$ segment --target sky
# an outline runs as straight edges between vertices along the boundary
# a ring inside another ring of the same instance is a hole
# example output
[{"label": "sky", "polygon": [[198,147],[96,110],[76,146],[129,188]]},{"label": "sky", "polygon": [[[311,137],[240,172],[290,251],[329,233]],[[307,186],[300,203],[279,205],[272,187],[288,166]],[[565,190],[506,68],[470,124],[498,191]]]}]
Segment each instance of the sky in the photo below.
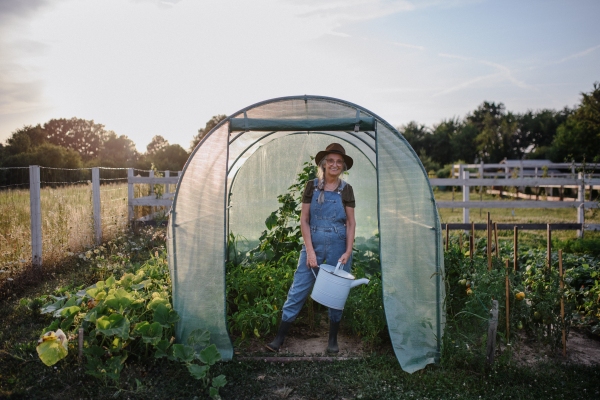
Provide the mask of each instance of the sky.
[{"label": "sky", "polygon": [[366,107],[396,127],[414,121],[431,127],[445,119],[464,116],[485,101],[502,102],[511,112],[575,106],[596,81],[600,81],[600,2],[596,0],[501,0],[394,1],[390,0],[201,0],[0,0],[0,142],[5,142],[12,132],[23,126],[41,124],[53,118],[81,118],[91,120],[133,140],[141,152],[156,134],[187,149],[192,138],[214,114],[231,114],[248,105],[274,97],[309,94],[336,97]]}]

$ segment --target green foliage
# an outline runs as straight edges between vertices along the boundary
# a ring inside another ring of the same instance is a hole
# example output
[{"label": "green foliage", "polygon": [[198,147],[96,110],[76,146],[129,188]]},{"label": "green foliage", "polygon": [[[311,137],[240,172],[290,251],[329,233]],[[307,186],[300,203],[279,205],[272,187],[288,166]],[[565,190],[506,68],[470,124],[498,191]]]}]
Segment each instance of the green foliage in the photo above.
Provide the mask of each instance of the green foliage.
[{"label": "green foliage", "polygon": [[289,252],[301,251],[302,241],[302,236],[300,224],[301,207],[303,190],[309,180],[316,178],[316,166],[313,161],[315,158],[311,157],[310,161],[304,163],[304,167],[298,175],[297,180],[288,190],[288,193],[278,196],[278,200],[281,205],[278,210],[272,212],[265,222],[267,229],[261,233],[259,245],[248,253],[253,261],[262,261],[266,260],[277,262],[284,257],[289,257]]},{"label": "green foliage", "polygon": [[[152,257],[142,265],[133,265],[118,279],[111,275],[89,287],[70,290],[59,290],[62,296],[48,296],[49,301],[41,309],[41,313],[57,318],[44,331],[38,350],[41,359],[47,365],[53,365],[69,355],[66,337],[76,337],[80,327],[84,332],[84,352],[86,359],[86,373],[100,379],[106,384],[108,380],[118,382],[126,360],[132,357],[143,360],[149,357],[164,358],[170,361],[183,363],[194,378],[199,379],[204,390],[217,391],[225,377],[211,385],[210,369],[221,357],[215,345],[210,345],[210,332],[199,329],[193,331],[187,339],[186,344],[173,344],[174,324],[179,321],[179,315],[171,307],[171,283],[166,262],[166,255],[156,253],[156,257]],[[59,326],[66,332],[61,343]]]},{"label": "green foliage", "polygon": [[[547,345],[552,351],[562,344],[562,328],[568,333],[573,324],[587,327],[594,332],[600,332],[600,307],[598,301],[600,294],[600,266],[597,258],[587,255],[563,254],[564,289],[560,288],[558,252],[552,252],[551,265],[548,269],[546,248],[533,248],[521,244],[519,251],[519,269],[514,273],[512,261],[507,270],[502,259],[513,259],[513,249],[510,243],[500,242],[500,259],[493,257],[492,270],[488,271],[487,251],[484,240],[478,240],[476,244],[473,260],[461,252],[455,243],[445,255],[445,270],[447,325],[443,343],[442,361],[448,366],[459,360],[483,367],[487,329],[492,299],[499,300],[498,332],[502,342],[515,344],[518,338],[515,334],[522,330],[539,345]],[[510,337],[506,338],[506,281],[507,271],[509,280],[509,317]],[[563,299],[565,311],[564,324],[561,315],[561,299]],[[524,300],[519,300],[516,295],[523,292]],[[467,284],[473,292],[469,296]]]}]

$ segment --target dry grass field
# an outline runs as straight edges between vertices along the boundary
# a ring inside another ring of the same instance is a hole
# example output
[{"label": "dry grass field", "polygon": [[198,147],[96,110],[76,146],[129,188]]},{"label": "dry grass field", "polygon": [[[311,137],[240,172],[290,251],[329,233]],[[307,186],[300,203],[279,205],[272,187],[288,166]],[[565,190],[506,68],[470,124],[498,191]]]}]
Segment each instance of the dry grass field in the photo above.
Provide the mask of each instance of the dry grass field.
[{"label": "dry grass field", "polygon": [[[47,265],[59,263],[64,257],[85,250],[93,245],[92,184],[81,184],[54,188],[48,187],[41,189],[42,232],[43,240],[43,262]],[[30,209],[29,189],[8,189],[0,192],[0,272],[0,280],[10,279],[11,275],[30,262],[31,258]],[[127,183],[114,183],[101,186],[101,209],[103,241],[109,240],[122,234],[127,227]],[[135,197],[147,196],[149,190],[148,185],[135,185]],[[147,210],[136,210],[136,217],[141,217],[149,212],[149,206]]]}]

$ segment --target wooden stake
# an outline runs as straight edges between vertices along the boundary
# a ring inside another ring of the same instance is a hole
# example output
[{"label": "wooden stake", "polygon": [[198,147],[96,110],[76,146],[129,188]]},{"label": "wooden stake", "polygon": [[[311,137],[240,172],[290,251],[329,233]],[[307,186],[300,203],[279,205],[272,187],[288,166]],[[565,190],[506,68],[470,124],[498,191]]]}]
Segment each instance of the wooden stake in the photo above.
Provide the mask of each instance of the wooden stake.
[{"label": "wooden stake", "polygon": [[446,246],[445,250],[448,251],[449,247],[449,225],[447,222],[446,227]]},{"label": "wooden stake", "polygon": [[563,355],[563,357],[566,357],[566,337],[564,321],[564,300],[563,295],[564,287],[563,274],[562,255],[562,251],[560,248],[558,252],[559,260],[559,276],[561,292],[561,318],[563,327],[562,330]]},{"label": "wooden stake", "polygon": [[498,223],[494,222],[494,233],[495,241],[496,257],[500,258],[499,257],[499,248],[498,233],[497,224]]},{"label": "wooden stake", "polygon": [[551,233],[550,224],[547,224],[547,267],[550,272],[551,266]]},{"label": "wooden stake", "polygon": [[79,328],[78,332],[78,336],[79,354],[79,360],[82,361],[83,361],[83,351],[82,353],[83,347],[84,337],[83,333],[83,328]]},{"label": "wooden stake", "polygon": [[475,237],[475,224],[473,221],[471,224],[471,237],[472,235],[474,239]]},{"label": "wooden stake", "polygon": [[492,306],[489,325],[488,330],[487,344],[486,353],[486,360],[488,364],[494,364],[494,354],[496,337],[498,321],[498,303],[497,299],[492,301]]},{"label": "wooden stake", "polygon": [[509,342],[509,291],[509,285],[510,287],[509,278],[508,268],[509,266],[509,260],[507,259],[505,260],[506,266],[506,323],[507,331],[506,335],[507,341],[507,345]]},{"label": "wooden stake", "polygon": [[518,268],[518,228],[516,225],[514,228],[514,271],[516,272]]},{"label": "wooden stake", "polygon": [[473,259],[474,245],[474,238],[471,234],[471,236],[469,236],[469,249],[470,257],[471,261]]},{"label": "wooden stake", "polygon": [[491,256],[491,237],[490,226],[491,222],[490,217],[490,212],[487,212],[487,248],[488,264],[488,268],[490,272],[491,270],[492,263]]}]

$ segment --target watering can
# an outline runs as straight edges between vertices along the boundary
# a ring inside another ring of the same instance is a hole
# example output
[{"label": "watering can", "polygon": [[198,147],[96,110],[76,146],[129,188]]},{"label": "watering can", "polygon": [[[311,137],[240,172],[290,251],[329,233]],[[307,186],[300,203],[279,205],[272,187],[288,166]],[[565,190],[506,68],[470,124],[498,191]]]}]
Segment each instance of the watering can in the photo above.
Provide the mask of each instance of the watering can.
[{"label": "watering can", "polygon": [[356,280],[354,276],[340,268],[341,264],[339,261],[336,267],[325,264],[320,265],[320,272],[317,276],[314,272],[313,268],[310,268],[316,279],[311,296],[313,300],[329,308],[343,310],[348,295],[351,288],[364,284],[368,284],[369,280],[365,278]]}]

